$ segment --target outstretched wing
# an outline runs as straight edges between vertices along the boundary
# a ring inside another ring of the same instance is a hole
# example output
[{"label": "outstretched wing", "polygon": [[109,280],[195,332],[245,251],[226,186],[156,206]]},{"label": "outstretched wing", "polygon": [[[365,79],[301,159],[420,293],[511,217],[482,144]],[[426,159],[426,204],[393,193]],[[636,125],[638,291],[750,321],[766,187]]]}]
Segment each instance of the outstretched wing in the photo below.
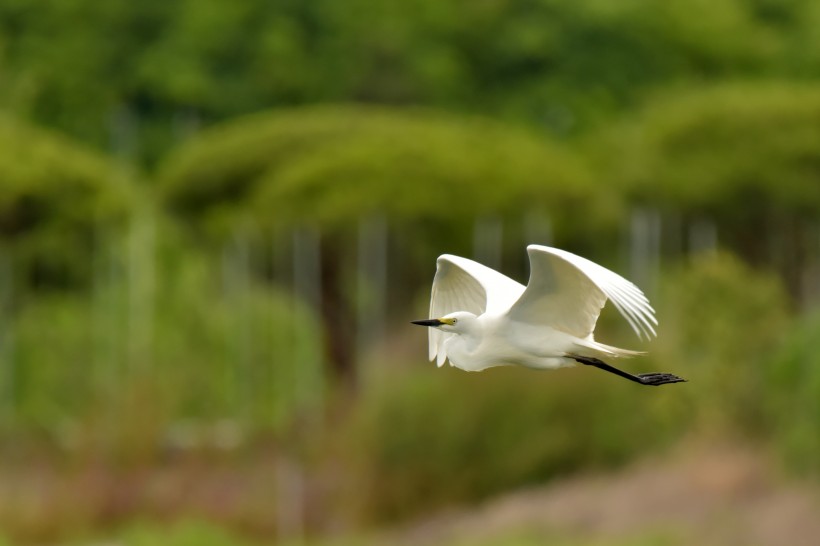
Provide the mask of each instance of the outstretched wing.
[{"label": "outstretched wing", "polygon": [[543,324],[583,339],[592,334],[601,310],[609,298],[620,313],[628,322],[639,338],[656,335],[653,325],[658,324],[648,300],[640,289],[629,281],[609,270],[584,258],[562,250],[538,245],[527,246],[530,263],[530,279],[526,289],[520,298],[511,308],[508,315],[510,319],[535,324]]},{"label": "outstretched wing", "polygon": [[[457,311],[465,311],[478,315],[488,312],[495,313],[502,313],[508,310],[524,291],[523,285],[492,269],[468,259],[446,254],[439,257],[437,261],[437,269],[433,283],[430,308],[430,318],[439,318]],[[429,359],[437,358],[438,367],[442,366],[446,358],[444,343],[447,338],[452,335],[441,331],[436,328],[429,328]]]}]

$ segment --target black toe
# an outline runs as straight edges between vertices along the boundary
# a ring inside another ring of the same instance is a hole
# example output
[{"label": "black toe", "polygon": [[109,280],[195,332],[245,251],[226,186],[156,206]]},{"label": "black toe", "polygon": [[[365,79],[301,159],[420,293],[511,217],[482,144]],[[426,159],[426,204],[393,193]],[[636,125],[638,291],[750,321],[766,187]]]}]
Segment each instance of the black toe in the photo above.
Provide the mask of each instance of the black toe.
[{"label": "black toe", "polygon": [[640,374],[636,377],[639,377],[642,384],[654,386],[671,383],[686,382],[686,380],[670,373],[649,373],[645,374]]}]

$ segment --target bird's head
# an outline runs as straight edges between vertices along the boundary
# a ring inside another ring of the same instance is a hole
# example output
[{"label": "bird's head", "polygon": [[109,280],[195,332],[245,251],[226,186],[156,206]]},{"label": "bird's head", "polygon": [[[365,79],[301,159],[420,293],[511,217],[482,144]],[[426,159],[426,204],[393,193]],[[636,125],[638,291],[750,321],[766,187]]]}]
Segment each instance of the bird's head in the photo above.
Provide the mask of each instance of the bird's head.
[{"label": "bird's head", "polygon": [[468,312],[453,312],[441,318],[411,321],[414,324],[423,326],[434,327],[445,332],[460,334],[466,332],[473,324],[476,319],[476,315]]}]

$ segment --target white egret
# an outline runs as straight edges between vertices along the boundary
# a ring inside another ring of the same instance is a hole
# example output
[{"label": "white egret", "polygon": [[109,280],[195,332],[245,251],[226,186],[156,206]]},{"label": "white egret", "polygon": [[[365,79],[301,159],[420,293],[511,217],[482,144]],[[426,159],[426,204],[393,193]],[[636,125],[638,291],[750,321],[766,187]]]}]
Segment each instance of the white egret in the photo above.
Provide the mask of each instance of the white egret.
[{"label": "white egret", "polygon": [[538,245],[531,245],[527,247],[530,265],[530,279],[526,287],[499,272],[471,260],[446,254],[439,257],[431,294],[430,319],[412,322],[429,328],[429,358],[436,361],[440,368],[447,359],[454,366],[467,371],[478,371],[495,366],[518,365],[541,370],[573,366],[577,363],[593,366],[641,384],[654,386],[685,381],[676,375],[665,373],[629,374],[606,363],[600,359],[636,356],[643,353],[605,345],[594,340],[593,331],[602,308],[609,298],[640,338],[656,335],[657,320],[647,298],[634,284],[613,272],[584,258],[562,250]]}]

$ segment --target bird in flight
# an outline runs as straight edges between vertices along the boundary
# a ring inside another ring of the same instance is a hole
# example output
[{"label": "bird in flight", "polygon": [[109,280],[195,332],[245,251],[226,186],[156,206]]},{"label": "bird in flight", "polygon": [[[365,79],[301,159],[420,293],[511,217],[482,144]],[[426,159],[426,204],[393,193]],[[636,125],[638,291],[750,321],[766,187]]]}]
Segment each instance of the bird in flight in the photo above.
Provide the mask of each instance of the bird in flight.
[{"label": "bird in flight", "polygon": [[606,363],[603,359],[635,356],[643,353],[606,345],[594,340],[593,333],[599,315],[606,301],[610,300],[640,338],[656,336],[657,320],[646,296],[634,284],[613,272],[587,259],[559,249],[538,245],[529,245],[530,279],[526,287],[504,275],[472,260],[446,254],[438,257],[431,298],[430,319],[413,321],[413,324],[429,327],[429,356],[440,368],[447,359],[451,365],[467,371],[477,371],[496,366],[516,365],[542,370],[573,366],[578,363],[595,367],[643,385],[653,386],[686,381],[670,373],[630,374]]}]

